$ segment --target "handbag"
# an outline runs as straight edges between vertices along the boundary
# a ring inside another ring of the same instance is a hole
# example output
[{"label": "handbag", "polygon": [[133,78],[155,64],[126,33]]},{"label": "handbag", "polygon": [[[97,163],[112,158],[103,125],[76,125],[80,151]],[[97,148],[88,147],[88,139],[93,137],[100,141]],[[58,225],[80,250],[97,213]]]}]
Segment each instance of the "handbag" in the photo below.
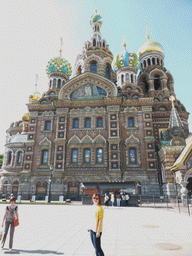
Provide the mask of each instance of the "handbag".
[{"label": "handbag", "polygon": [[12,213],[13,223],[14,227],[18,226],[19,224],[19,222],[17,218],[16,220],[13,216],[13,213],[11,208],[10,206],[11,215]]}]

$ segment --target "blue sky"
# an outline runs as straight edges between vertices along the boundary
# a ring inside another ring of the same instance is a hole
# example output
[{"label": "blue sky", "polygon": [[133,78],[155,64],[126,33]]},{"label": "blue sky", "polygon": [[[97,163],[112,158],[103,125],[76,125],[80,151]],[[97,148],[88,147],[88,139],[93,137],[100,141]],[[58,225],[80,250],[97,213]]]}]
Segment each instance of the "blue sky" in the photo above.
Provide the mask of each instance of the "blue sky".
[{"label": "blue sky", "polygon": [[[4,153],[5,133],[12,121],[20,120],[27,111],[26,103],[28,103],[28,97],[35,89],[35,76],[37,73],[39,77],[38,84],[38,90],[41,94],[48,89],[48,79],[45,71],[47,63],[50,59],[59,55],[60,37],[62,37],[64,42],[62,55],[74,66],[76,57],[81,51],[85,41],[90,38],[91,32],[91,28],[89,24],[89,20],[95,9],[96,4],[99,13],[103,19],[103,24],[101,30],[102,35],[107,41],[114,56],[117,52],[122,51],[123,35],[124,31],[128,44],[128,49],[136,53],[141,45],[145,42],[146,22],[148,23],[149,28],[152,33],[151,40],[159,42],[164,47],[165,61],[164,61],[166,69],[170,71],[174,78],[176,96],[185,106],[188,112],[192,114],[192,106],[191,102],[192,94],[191,66],[192,52],[192,1],[164,0],[118,0],[120,1],[108,0],[99,1],[77,0],[19,0],[15,1],[7,0],[3,0],[1,3],[2,26],[1,33],[2,38],[1,43],[2,47],[1,56],[1,94],[2,92],[1,105],[0,148],[0,153]],[[189,121],[190,129],[192,132],[192,117],[190,116]]]}]

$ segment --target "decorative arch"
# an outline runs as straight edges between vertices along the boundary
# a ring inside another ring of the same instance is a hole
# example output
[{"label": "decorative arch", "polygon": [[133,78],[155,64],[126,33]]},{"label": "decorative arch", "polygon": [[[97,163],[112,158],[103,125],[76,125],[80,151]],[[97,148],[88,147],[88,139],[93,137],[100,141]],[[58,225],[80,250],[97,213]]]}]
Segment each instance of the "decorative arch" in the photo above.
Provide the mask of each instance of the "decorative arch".
[{"label": "decorative arch", "polygon": [[[85,71],[89,71],[90,73],[90,66],[91,62],[95,61],[97,64],[97,68],[98,72],[100,70],[102,70],[103,66],[103,65],[101,57],[98,56],[94,54],[92,54],[92,55],[85,59],[84,63]],[[98,74],[102,71],[96,73],[98,73]]]},{"label": "decorative arch", "polygon": [[132,134],[125,140],[125,144],[139,144],[140,142],[138,138],[137,138]]},{"label": "decorative arch", "polygon": [[192,178],[192,168],[190,169],[186,172],[184,177],[184,181],[187,182],[189,178]]},{"label": "decorative arch", "polygon": [[81,139],[81,142],[84,144],[92,144],[93,142],[92,138],[88,135],[87,135],[85,136]]},{"label": "decorative arch", "polygon": [[98,144],[105,144],[106,143],[106,139],[101,135],[100,134],[98,135],[94,138],[93,143]]},{"label": "decorative arch", "polygon": [[151,71],[149,75],[149,79],[154,78],[155,75],[158,75],[162,78],[166,78],[166,76],[164,72],[162,70],[158,69],[155,69]]},{"label": "decorative arch", "polygon": [[[136,164],[137,166],[141,164],[140,147],[140,142],[138,138],[137,138],[132,134],[125,140],[126,156],[126,165],[128,166],[132,166]],[[131,161],[131,150],[134,150],[135,154],[135,161],[137,161],[133,164]]]},{"label": "decorative arch", "polygon": [[69,139],[68,144],[80,144],[81,142],[81,140],[75,135]]}]

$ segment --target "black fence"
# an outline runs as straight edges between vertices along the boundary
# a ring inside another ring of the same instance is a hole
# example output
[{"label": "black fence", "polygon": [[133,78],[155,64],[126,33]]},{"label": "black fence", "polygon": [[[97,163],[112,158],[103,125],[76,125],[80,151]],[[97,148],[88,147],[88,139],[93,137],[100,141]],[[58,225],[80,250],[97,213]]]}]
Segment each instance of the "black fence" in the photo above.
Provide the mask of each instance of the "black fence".
[{"label": "black fence", "polygon": [[166,196],[147,195],[139,195],[138,198],[138,206],[140,207],[144,207],[160,209],[165,209],[170,211],[174,211],[180,213],[188,214],[190,217],[192,213],[192,198],[188,196],[186,196],[183,198]]}]

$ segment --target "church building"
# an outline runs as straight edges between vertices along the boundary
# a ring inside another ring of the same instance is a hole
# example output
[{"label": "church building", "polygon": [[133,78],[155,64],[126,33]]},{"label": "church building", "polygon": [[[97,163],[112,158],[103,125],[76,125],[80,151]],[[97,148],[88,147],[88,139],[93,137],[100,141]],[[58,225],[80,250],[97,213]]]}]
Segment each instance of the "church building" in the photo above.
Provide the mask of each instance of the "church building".
[{"label": "church building", "polygon": [[148,34],[145,42],[139,49],[137,54],[130,51],[124,41],[122,51],[114,56],[108,44],[101,34],[102,19],[96,10],[90,21],[92,31],[90,39],[85,42],[82,52],[78,55],[72,75],[72,68],[69,62],[61,56],[49,60],[46,70],[49,81],[47,86],[45,85],[46,92],[42,96],[37,92],[29,96],[28,111],[20,121],[12,123],[7,131],[4,162],[0,174],[0,196],[12,193],[22,196],[22,199],[30,199],[34,194],[37,200],[44,200],[46,195],[51,194],[51,200],[58,200],[61,195],[74,200],[81,200],[83,195],[90,194],[96,191],[100,193],[126,191],[132,195],[175,195],[176,189],[180,195],[187,194],[192,185],[192,152],[191,139],[188,128],[188,113],[183,105],[176,96],[174,90],[174,78],[165,66],[163,48],[160,43],[151,41]]}]

